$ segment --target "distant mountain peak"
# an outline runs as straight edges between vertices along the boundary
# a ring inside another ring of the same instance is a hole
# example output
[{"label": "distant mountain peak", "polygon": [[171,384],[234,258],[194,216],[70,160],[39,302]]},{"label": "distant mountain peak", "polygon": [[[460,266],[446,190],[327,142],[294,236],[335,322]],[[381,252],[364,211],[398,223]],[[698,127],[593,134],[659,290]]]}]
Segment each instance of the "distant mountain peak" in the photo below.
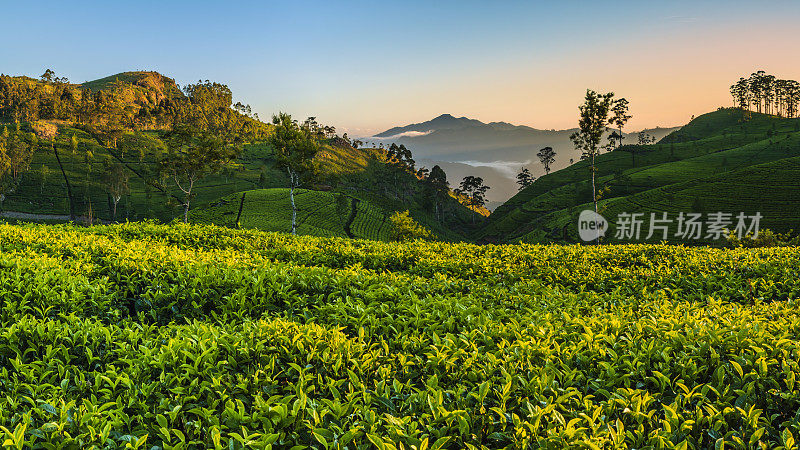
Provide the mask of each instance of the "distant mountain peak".
[{"label": "distant mountain peak", "polygon": [[460,130],[477,127],[485,127],[486,124],[478,120],[465,117],[456,117],[449,113],[445,113],[425,122],[417,123],[399,127],[394,127],[381,133],[375,135],[376,138],[385,138],[402,135],[409,133],[426,133],[445,130]]}]

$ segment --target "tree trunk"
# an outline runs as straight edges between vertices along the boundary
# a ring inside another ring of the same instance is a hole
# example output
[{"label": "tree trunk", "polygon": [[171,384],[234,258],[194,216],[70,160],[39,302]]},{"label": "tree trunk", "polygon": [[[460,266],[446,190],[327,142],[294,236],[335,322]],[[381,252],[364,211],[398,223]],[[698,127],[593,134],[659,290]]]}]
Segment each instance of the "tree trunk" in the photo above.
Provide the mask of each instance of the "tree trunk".
[{"label": "tree trunk", "polygon": [[287,167],[287,171],[289,175],[290,179],[290,200],[292,208],[291,234],[296,235],[296,206],[294,198],[294,192],[296,181],[295,182],[296,176],[291,169]]},{"label": "tree trunk", "polygon": [[184,223],[188,223],[188,214],[190,203],[188,196],[184,204]]},{"label": "tree trunk", "polygon": [[475,204],[474,206],[473,200],[470,200],[470,206],[473,211],[472,219],[472,223],[474,226],[475,222],[475,216],[476,212],[474,208]]},{"label": "tree trunk", "polygon": [[[595,155],[596,154],[592,153],[592,161],[591,165],[592,175],[592,188],[594,207],[595,213],[599,215],[598,208],[598,204],[596,191],[595,176]],[[599,235],[596,240],[599,245]]]},{"label": "tree trunk", "polygon": [[75,220],[75,210],[72,192],[70,183],[60,159],[58,152],[53,143],[51,141],[51,147],[56,157],[58,163],[66,184],[68,193],[68,198],[70,210],[70,220]]}]

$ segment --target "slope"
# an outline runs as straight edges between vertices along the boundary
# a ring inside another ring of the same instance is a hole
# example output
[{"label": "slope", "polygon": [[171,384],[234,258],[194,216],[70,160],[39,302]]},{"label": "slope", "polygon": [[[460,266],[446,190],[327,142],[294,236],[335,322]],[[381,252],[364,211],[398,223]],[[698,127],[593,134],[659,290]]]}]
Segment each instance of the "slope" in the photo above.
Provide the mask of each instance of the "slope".
[{"label": "slope", "polygon": [[[673,190],[682,183],[694,182],[693,198],[689,205],[704,203],[704,197],[709,197],[706,207],[710,213],[714,206],[733,208],[732,212],[752,211],[752,203],[730,187],[742,176],[741,169],[795,157],[800,154],[800,120],[754,114],[749,118],[740,110],[724,109],[698,117],[680,130],[661,140],[657,145],[641,146],[626,146],[597,158],[598,186],[605,189],[604,199],[629,197],[656,189]],[[474,238],[483,241],[511,241],[525,236],[525,240],[576,239],[577,212],[591,202],[590,168],[586,160],[541,178],[497,209]],[[766,183],[760,189],[765,200],[778,200],[783,194],[781,189]],[[775,217],[765,219],[765,226],[788,232],[786,217]],[[730,197],[733,202],[721,203],[710,200],[715,194]],[[783,169],[780,164],[754,169],[758,172]],[[724,181],[729,176],[727,187],[720,193],[710,189],[720,189],[718,177]],[[636,201],[628,203],[633,210],[624,212],[638,212]],[[771,176],[764,172],[762,179],[769,182]],[[686,212],[692,211],[684,204],[679,202]],[[574,227],[566,226],[572,218]],[[569,211],[571,219],[563,216]]]}]

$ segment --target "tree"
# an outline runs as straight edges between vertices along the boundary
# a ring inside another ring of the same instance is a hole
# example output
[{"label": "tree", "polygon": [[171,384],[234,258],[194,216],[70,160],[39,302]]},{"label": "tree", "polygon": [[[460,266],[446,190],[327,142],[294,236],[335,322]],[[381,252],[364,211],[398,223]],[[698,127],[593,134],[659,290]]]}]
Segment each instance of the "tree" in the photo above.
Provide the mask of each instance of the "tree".
[{"label": "tree", "polygon": [[623,98],[619,98],[613,102],[611,109],[612,116],[610,120],[610,124],[616,126],[618,132],[615,138],[617,142],[617,147],[621,146],[624,135],[622,131],[623,127],[632,116],[628,114],[629,110],[629,103],[627,99]]},{"label": "tree", "polygon": [[523,167],[517,175],[517,183],[520,185],[519,190],[521,190],[531,185],[535,179],[535,177],[533,177],[528,169]]},{"label": "tree", "polygon": [[427,191],[432,195],[436,217],[441,223],[442,219],[443,200],[449,193],[449,184],[447,180],[446,174],[442,168],[438,165],[434,165],[425,180],[425,186]]},{"label": "tree", "polygon": [[[486,191],[490,189],[490,187],[483,184],[483,180],[481,177],[467,176],[466,175],[460,184],[458,193],[467,197],[469,207],[474,211],[476,211],[475,207],[479,206],[484,207],[486,200],[485,195]],[[475,218],[473,214],[473,224]]]},{"label": "tree", "polygon": [[319,149],[319,144],[312,134],[312,127],[300,127],[287,113],[281,113],[272,116],[272,122],[275,127],[274,132],[269,139],[275,153],[275,167],[286,170],[289,177],[290,199],[292,210],[292,221],[291,230],[292,234],[296,234],[296,220],[297,210],[294,198],[294,190],[303,184],[303,180],[314,175],[315,169],[313,159]]},{"label": "tree", "polygon": [[22,174],[28,171],[36,148],[30,143],[36,140],[35,135],[25,136],[25,133],[21,132],[17,123],[16,131],[9,135],[4,130],[4,134],[6,145],[6,154],[8,159],[10,180],[6,185],[5,193],[13,193],[19,185]]},{"label": "tree", "polygon": [[637,136],[638,144],[639,145],[648,145],[656,142],[656,138],[655,137],[650,135],[644,131],[640,131]]},{"label": "tree", "polygon": [[232,164],[234,159],[238,154],[238,146],[225,139],[224,135],[209,131],[203,131],[186,124],[176,124],[175,128],[166,137],[167,150],[162,156],[159,162],[160,171],[166,178],[171,178],[183,195],[182,205],[184,209],[184,222],[188,222],[188,213],[191,201],[194,196],[194,187],[198,180],[218,171],[225,166]]},{"label": "tree", "polygon": [[129,177],[124,168],[119,162],[107,160],[104,163],[102,182],[111,200],[112,206],[112,219],[116,221],[117,211],[117,206],[122,196],[128,193],[130,189],[128,183]]},{"label": "tree", "polygon": [[55,76],[55,72],[48,68],[40,77],[40,79],[44,82],[51,82],[53,79],[54,74]]},{"label": "tree", "polygon": [[601,140],[609,125],[609,113],[613,105],[613,93],[600,94],[591,90],[587,90],[584,104],[579,107],[579,130],[570,136],[577,150],[581,150],[582,158],[590,160],[592,191],[595,213],[598,213],[598,198],[596,186],[596,169],[595,160],[601,149]]},{"label": "tree", "polygon": [[537,156],[544,167],[547,175],[550,171],[550,165],[555,161],[555,157],[556,153],[553,148],[548,146],[541,149],[537,154]]},{"label": "tree", "polygon": [[70,220],[75,220],[76,216],[74,199],[71,184],[61,160],[57,148],[54,143],[56,137],[58,133],[58,128],[53,124],[45,122],[35,122],[31,124],[37,139],[32,141],[31,146],[35,149],[39,145],[38,140],[43,140],[49,143],[63,176],[67,188],[67,192],[70,210]]}]

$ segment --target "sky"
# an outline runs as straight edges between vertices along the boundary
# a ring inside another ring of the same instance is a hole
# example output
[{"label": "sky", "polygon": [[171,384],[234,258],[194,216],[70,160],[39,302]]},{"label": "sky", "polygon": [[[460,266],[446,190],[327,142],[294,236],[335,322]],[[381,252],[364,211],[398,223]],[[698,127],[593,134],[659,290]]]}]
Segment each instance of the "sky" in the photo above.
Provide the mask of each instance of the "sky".
[{"label": "sky", "polygon": [[684,124],[692,117],[731,104],[729,85],[760,68],[781,78],[800,79],[799,36],[795,31],[800,18],[800,0],[742,1],[732,0],[652,1],[352,1],[226,2],[141,0],[136,2],[2,2],[4,45],[0,46],[0,73],[39,76],[47,67],[77,83],[129,70],[156,70],[182,84],[208,79],[229,85],[236,100],[250,104],[263,120],[282,110],[302,119],[310,115],[353,136],[367,136],[394,126],[425,121],[444,113],[488,121],[502,121],[544,129],[567,129],[577,125],[577,109],[587,88],[627,97],[631,105],[630,130]]}]

